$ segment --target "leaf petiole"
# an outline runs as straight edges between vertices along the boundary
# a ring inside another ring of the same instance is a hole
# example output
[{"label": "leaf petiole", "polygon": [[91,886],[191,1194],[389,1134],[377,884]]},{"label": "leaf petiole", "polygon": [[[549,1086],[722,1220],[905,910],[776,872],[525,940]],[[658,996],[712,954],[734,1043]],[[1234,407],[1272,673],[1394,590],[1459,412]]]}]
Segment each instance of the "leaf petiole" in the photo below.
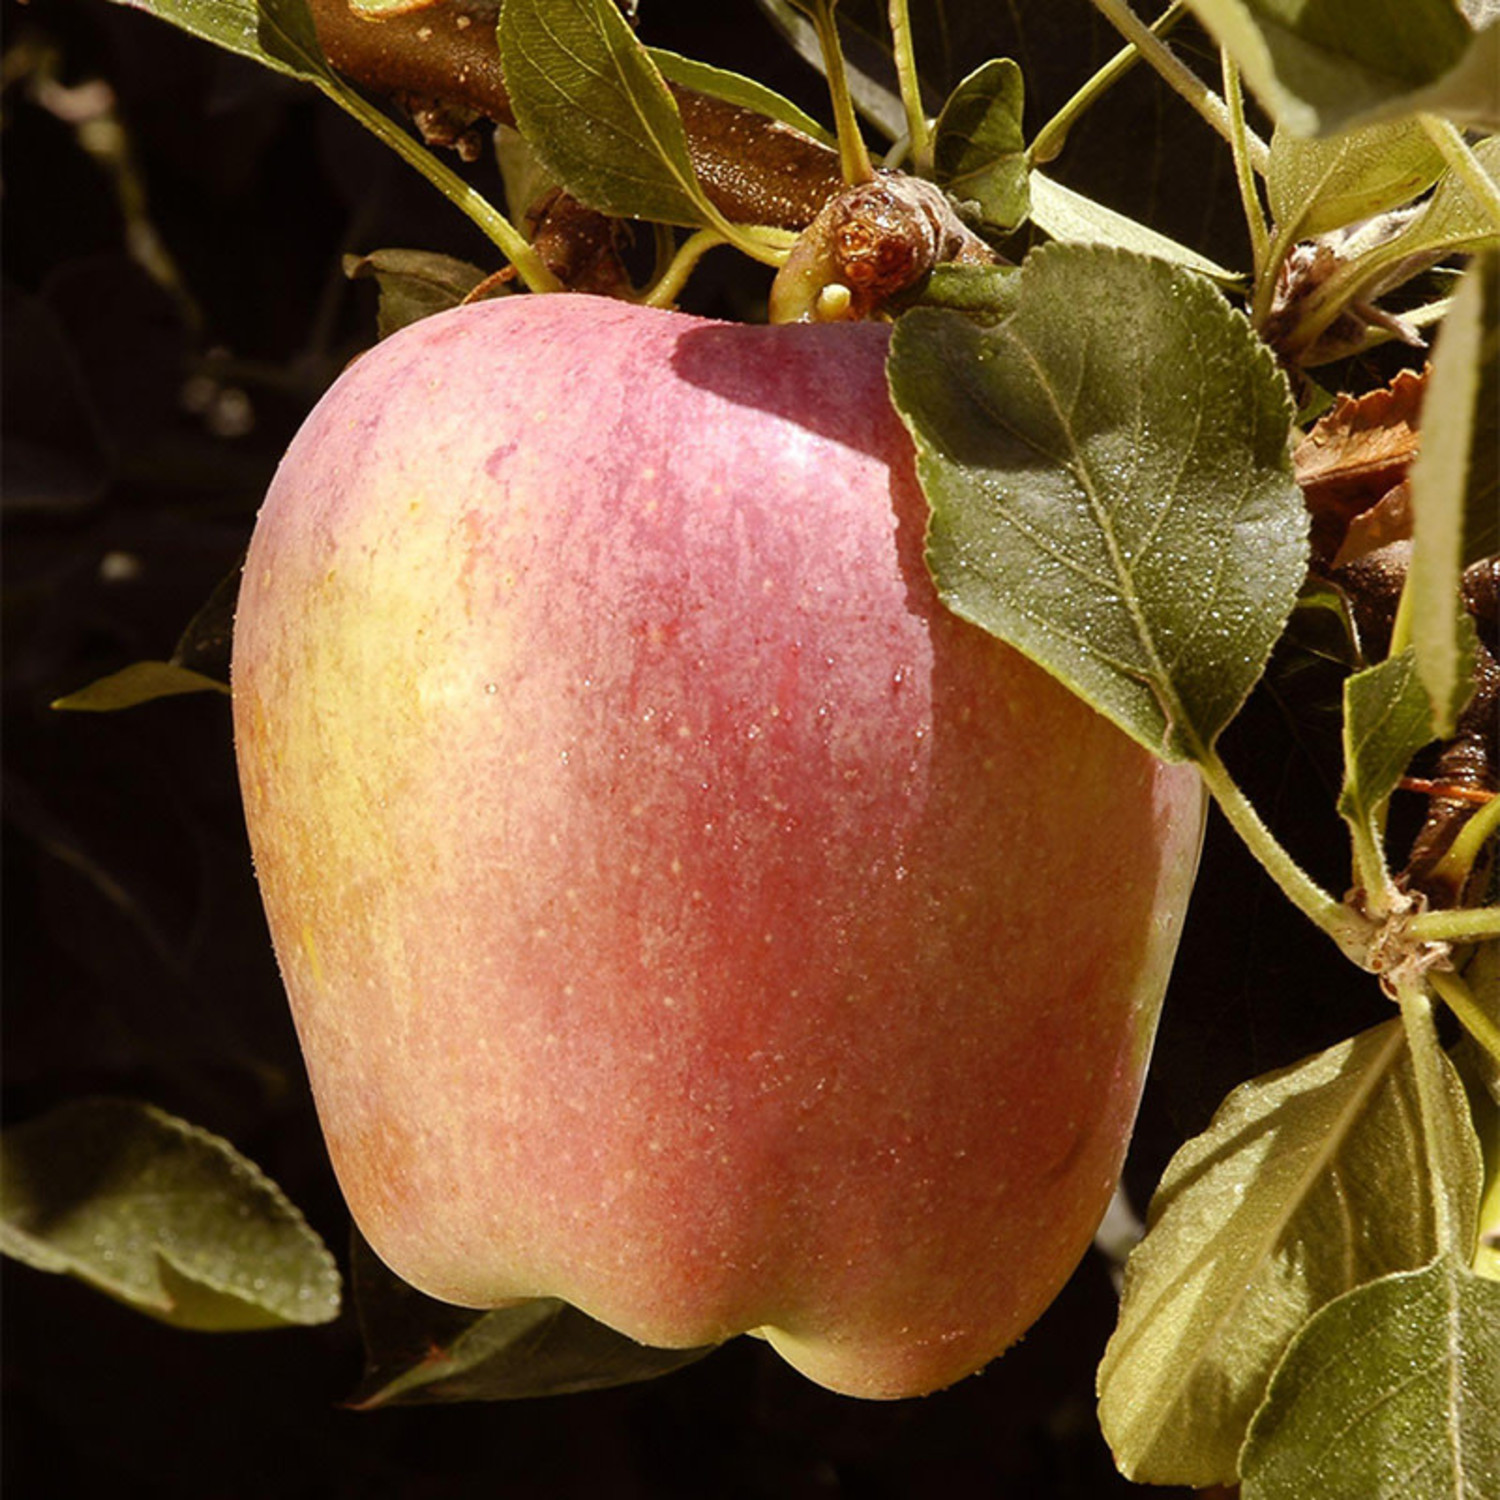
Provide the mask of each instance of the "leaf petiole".
[{"label": "leaf petiole", "polygon": [[452,170],[382,112],[353,90],[320,83],[320,88],[412,166],[416,168],[477,225],[504,254],[530,289],[539,292],[563,291],[563,287],[524,238],[506,218]]},{"label": "leaf petiole", "polygon": [[745,254],[775,268],[781,267],[796,237],[794,233],[767,226],[738,226],[722,220],[717,226],[701,229],[693,233],[668,255],[659,257],[661,269],[639,300],[646,306],[671,307],[704,254],[718,245],[731,244]]},{"label": "leaf petiole", "polygon": [[1221,62],[1225,99],[1229,114],[1231,130],[1231,144],[1237,180],[1252,248],[1252,264],[1257,285],[1266,268],[1269,249],[1268,230],[1253,170],[1250,164],[1243,94],[1239,70],[1228,50],[1221,50]]},{"label": "leaf petiole", "polygon": [[1468,818],[1437,866],[1435,872],[1436,877],[1453,888],[1461,888],[1466,882],[1481,851],[1489,840],[1500,833],[1500,796],[1496,796]]},{"label": "leaf petiole", "polygon": [[557,292],[566,289],[518,230],[478,192],[386,115],[352,89],[315,79],[317,86],[406,161],[415,167],[484,232],[506,257],[532,292]]},{"label": "leaf petiole", "polygon": [[1452,1252],[1459,1246],[1461,1215],[1439,1143],[1452,1136],[1451,1108],[1446,1104],[1442,1080],[1445,1058],[1436,1034],[1430,996],[1421,980],[1397,983],[1396,989],[1405,1033],[1411,1052],[1432,1193],[1435,1235],[1440,1254]]},{"label": "leaf petiole", "polygon": [[1496,233],[1500,233],[1500,186],[1485,170],[1454,125],[1447,120],[1435,115],[1421,115],[1420,120],[1423,128],[1446,160],[1455,177],[1461,181],[1489,218]]},{"label": "leaf petiole", "polygon": [[1500,906],[1432,909],[1412,916],[1405,923],[1405,931],[1414,939],[1425,942],[1471,943],[1500,939]]},{"label": "leaf petiole", "polygon": [[[1139,49],[1140,54],[1177,93],[1228,143],[1234,144],[1229,110],[1224,102],[1147,26],[1135,15],[1125,0],[1094,0],[1095,7]],[[1254,132],[1245,129],[1245,145],[1247,157],[1254,171],[1264,176],[1268,160],[1268,147]]]},{"label": "leaf petiole", "polygon": [[857,120],[835,17],[837,0],[793,0],[794,4],[811,18],[823,57],[825,75],[829,86],[839,148],[842,174],[846,183],[852,186],[871,181],[874,176],[874,169]]},{"label": "leaf petiole", "polygon": [[889,18],[899,90],[906,117],[909,154],[917,175],[928,176],[932,166],[932,144],[929,124],[923,108],[920,80],[916,64],[908,0],[889,0]]},{"label": "leaf petiole", "polygon": [[1376,929],[1375,924],[1323,890],[1306,874],[1271,832],[1213,748],[1203,750],[1195,759],[1205,784],[1221,811],[1244,843],[1291,903],[1335,942],[1360,967],[1367,967],[1369,948]]},{"label": "leaf petiole", "polygon": [[701,229],[690,235],[669,258],[665,266],[640,299],[643,305],[662,308],[672,307],[701,258],[707,251],[726,242],[724,236],[715,229]]},{"label": "leaf petiole", "polygon": [[[1056,113],[1037,132],[1028,151],[1028,165],[1039,166],[1056,159],[1064,148],[1068,135],[1076,121],[1141,59],[1141,50],[1134,42],[1129,42],[1090,77]],[[1159,38],[1168,33],[1184,13],[1185,0],[1174,1],[1149,28]]]},{"label": "leaf petiole", "polygon": [[1428,983],[1459,1020],[1474,1041],[1484,1049],[1496,1063],[1500,1065],[1500,1026],[1480,1004],[1465,981],[1457,974],[1434,969],[1427,974]]}]

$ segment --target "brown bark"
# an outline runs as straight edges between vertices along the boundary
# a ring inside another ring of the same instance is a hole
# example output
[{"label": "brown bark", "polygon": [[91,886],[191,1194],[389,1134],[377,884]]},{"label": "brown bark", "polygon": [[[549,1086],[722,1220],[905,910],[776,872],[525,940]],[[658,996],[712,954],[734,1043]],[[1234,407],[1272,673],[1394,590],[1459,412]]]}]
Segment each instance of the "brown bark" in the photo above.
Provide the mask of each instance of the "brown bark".
[{"label": "brown bark", "polygon": [[[345,0],[309,0],[319,37],[332,67],[372,93],[428,109],[474,113],[499,123],[515,124],[495,42],[496,7],[481,0],[446,0],[411,13],[373,22],[354,13]],[[687,132],[695,169],[716,207],[734,222],[800,229],[813,220],[829,196],[842,186],[837,153],[793,129],[732,104],[673,86]]]}]

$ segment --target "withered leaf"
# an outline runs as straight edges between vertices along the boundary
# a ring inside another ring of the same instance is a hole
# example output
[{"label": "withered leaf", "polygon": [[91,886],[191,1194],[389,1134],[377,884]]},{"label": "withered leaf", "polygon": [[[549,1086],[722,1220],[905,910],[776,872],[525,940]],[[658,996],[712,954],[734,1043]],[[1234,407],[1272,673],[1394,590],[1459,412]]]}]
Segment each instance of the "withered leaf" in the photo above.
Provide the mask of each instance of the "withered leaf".
[{"label": "withered leaf", "polygon": [[[1426,372],[1401,371],[1388,386],[1357,397],[1342,396],[1299,444],[1294,454],[1294,471],[1312,517],[1312,542],[1315,556],[1327,562],[1340,553],[1354,518],[1374,508],[1403,481],[1419,446],[1420,408],[1426,385]],[[1378,545],[1401,538],[1401,534],[1384,535]]]}]

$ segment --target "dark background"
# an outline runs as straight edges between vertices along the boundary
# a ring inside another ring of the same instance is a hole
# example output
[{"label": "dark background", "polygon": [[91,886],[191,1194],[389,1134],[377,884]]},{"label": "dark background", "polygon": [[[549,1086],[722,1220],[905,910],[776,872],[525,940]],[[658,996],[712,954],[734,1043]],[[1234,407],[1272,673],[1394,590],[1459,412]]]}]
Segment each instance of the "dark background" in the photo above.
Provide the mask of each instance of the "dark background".
[{"label": "dark background", "polygon": [[[390,246],[439,249],[494,267],[496,254],[432,189],[318,95],[103,0],[41,0],[4,7],[4,1122],[95,1092],[145,1098],[224,1135],[275,1178],[341,1256],[348,1226],[318,1135],[252,881],[235,784],[227,700],[200,694],[104,716],[53,713],[50,700],[137,659],[168,657],[182,629],[237,562],[274,462],[303,414],[347,359],[373,339],[373,287],[342,278],[341,254]],[[864,1405],[815,1388],[750,1339],[653,1384],[564,1399],[355,1413],[343,1407],[362,1370],[353,1313],[324,1330],[213,1336],[170,1331],[71,1282],[7,1265],[4,1300],[4,1478],[8,1500],[87,1493],[155,1497],[437,1496],[592,1497],[1105,1497],[1125,1492],[1094,1424],[1092,1381],[1115,1311],[1107,1263],[1093,1253],[1027,1340],[984,1374],[925,1401]],[[1235,1084],[1383,1018],[1380,995],[1290,910],[1216,820],[1168,1003],[1126,1184],[1140,1209],[1167,1159]],[[1232,264],[1247,259],[1226,153],[1152,77],[1139,71],[1076,133],[1058,174]],[[1284,840],[1332,890],[1347,884],[1346,846],[1333,818],[1337,736],[1326,671],[1288,654],[1231,732],[1227,754]],[[934,72],[955,78],[989,54],[1016,55],[1027,71],[1031,131],[1115,47],[1080,0],[1031,7],[971,6],[948,17],[952,55],[927,48]],[[761,76],[825,117],[820,85],[745,0],[706,23],[686,0],[645,0],[645,39]],[[765,276],[718,250],[687,298],[694,309],[753,317]]]}]

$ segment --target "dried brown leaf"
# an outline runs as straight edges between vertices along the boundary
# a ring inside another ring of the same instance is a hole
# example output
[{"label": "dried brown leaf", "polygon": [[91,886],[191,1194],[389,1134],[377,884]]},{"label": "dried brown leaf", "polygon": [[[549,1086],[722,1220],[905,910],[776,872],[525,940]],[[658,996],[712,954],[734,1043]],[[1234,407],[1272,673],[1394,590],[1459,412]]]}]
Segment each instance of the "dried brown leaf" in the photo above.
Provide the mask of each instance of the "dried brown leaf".
[{"label": "dried brown leaf", "polygon": [[[1387,386],[1357,398],[1343,396],[1296,448],[1293,467],[1312,516],[1312,538],[1315,555],[1326,561],[1340,554],[1353,519],[1375,508],[1402,483],[1419,446],[1420,407],[1426,384],[1426,372],[1403,371]],[[1352,554],[1357,555],[1404,536],[1394,532]]]}]

